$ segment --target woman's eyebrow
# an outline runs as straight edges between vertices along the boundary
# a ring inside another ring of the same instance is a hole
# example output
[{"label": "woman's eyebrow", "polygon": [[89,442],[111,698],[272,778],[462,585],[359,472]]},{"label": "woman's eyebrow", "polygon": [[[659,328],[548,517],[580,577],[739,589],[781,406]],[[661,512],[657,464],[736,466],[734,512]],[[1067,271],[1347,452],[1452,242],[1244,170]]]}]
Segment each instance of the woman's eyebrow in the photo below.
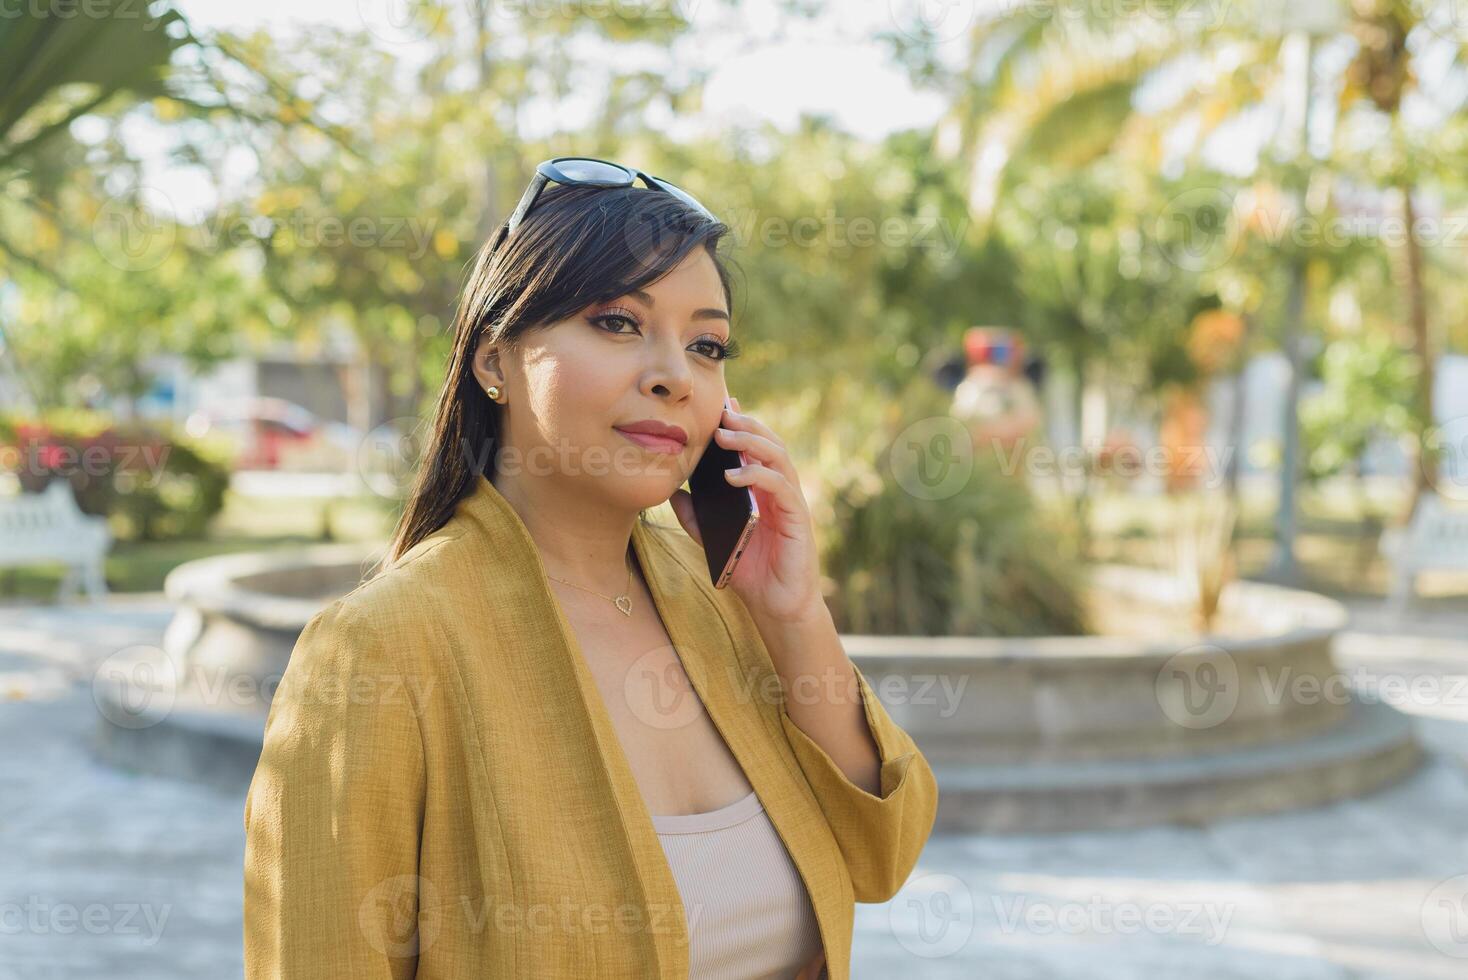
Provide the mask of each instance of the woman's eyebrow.
[{"label": "woman's eyebrow", "polygon": [[[693,312],[692,320],[721,319],[727,322],[731,319],[725,310],[714,308],[701,308]],[[628,294],[637,298],[649,307],[653,307],[655,303],[654,298],[644,290],[633,290]]]}]

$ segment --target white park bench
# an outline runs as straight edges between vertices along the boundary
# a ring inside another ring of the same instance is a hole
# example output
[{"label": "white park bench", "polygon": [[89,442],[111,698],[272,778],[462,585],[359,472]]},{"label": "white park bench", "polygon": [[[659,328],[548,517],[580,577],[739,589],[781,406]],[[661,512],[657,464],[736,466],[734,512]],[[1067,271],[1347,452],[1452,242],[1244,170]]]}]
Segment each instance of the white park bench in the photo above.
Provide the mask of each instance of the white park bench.
[{"label": "white park bench", "polygon": [[88,595],[94,602],[107,594],[103,563],[113,539],[104,518],[85,514],[78,506],[70,484],[62,480],[52,480],[41,493],[0,496],[0,567],[19,567],[54,562],[65,563],[68,567],[58,592],[58,600],[75,595],[79,581],[85,585]]},{"label": "white park bench", "polygon": [[1408,526],[1390,530],[1382,537],[1382,552],[1389,558],[1391,565],[1391,605],[1398,610],[1404,609],[1415,592],[1416,578],[1419,572],[1443,570],[1468,570],[1468,509],[1450,509],[1442,498],[1435,495],[1422,497]]}]

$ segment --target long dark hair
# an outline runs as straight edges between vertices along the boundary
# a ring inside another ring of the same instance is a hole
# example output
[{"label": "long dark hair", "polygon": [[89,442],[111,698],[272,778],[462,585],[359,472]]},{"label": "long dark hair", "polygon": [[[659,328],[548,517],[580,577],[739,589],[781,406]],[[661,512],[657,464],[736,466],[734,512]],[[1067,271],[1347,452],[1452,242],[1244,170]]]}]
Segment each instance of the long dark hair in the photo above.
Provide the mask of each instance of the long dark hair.
[{"label": "long dark hair", "polygon": [[670,272],[695,248],[704,247],[715,263],[732,316],[732,291],[727,266],[717,251],[729,228],[698,213],[673,195],[640,187],[610,189],[554,185],[546,187],[538,203],[514,233],[495,250],[496,230],[476,254],[453,322],[454,346],[418,470],[379,572],[385,570],[450,519],[458,502],[473,491],[477,479],[490,477],[498,448],[500,406],[487,397],[472,372],[472,358],[482,335],[512,347],[524,333],[565,320],[591,305],[643,288]]}]

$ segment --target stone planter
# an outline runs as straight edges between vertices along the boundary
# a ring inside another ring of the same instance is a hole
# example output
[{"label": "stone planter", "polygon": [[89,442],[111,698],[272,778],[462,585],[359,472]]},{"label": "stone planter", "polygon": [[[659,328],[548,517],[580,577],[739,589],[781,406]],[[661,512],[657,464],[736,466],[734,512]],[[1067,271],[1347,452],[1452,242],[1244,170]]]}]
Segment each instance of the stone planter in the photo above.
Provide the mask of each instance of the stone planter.
[{"label": "stone planter", "polygon": [[360,544],[338,544],[262,553],[240,553],[181,564],[165,579],[165,593],[178,607],[165,633],[160,662],[140,662],[151,654],[139,649],[137,664],[111,663],[111,669],[132,680],[98,689],[100,715],[97,747],[100,757],[121,767],[203,780],[232,791],[248,784],[258,760],[269,703],[304,625],[324,606],[358,586],[381,549]]},{"label": "stone planter", "polygon": [[[1347,618],[1340,604],[1312,593],[1240,581],[1222,596],[1227,619],[1251,623],[1250,636],[1180,637],[1174,641],[1103,636],[1007,639],[847,636],[844,643],[896,720],[915,738],[937,773],[940,790],[939,830],[1023,832],[1190,822],[1320,803],[1371,791],[1411,772],[1422,759],[1408,718],[1386,705],[1357,703],[1331,659],[1331,641]],[[1142,568],[1097,568],[1092,581],[1099,592],[1130,600],[1181,601],[1168,577]]]},{"label": "stone planter", "polygon": [[[1224,621],[1249,626],[1242,634],[1150,639],[1107,636],[1017,639],[845,636],[842,641],[892,715],[914,737],[933,766],[941,789],[937,831],[1036,832],[1187,822],[1329,802],[1375,790],[1413,771],[1422,758],[1408,718],[1386,705],[1355,702],[1333,664],[1330,646],[1346,615],[1338,603],[1307,592],[1236,582],[1222,596]],[[205,779],[235,791],[248,782],[259,756],[267,705],[303,626],[321,607],[358,585],[376,553],[361,545],[332,545],[283,553],[238,555],[187,563],[170,575],[165,588],[179,609],[165,639],[165,666],[179,681],[161,708],[137,725],[102,721],[102,754],[120,765]],[[1140,610],[1183,602],[1168,577],[1139,568],[1096,568],[1096,593]],[[103,714],[120,714],[138,697],[119,690]]]},{"label": "stone planter", "polygon": [[260,695],[258,707],[266,707],[305,623],[326,605],[358,586],[376,558],[379,549],[356,544],[315,546],[278,552],[233,554],[184,563],[165,579],[165,594],[178,605],[178,612],[165,637],[164,649],[180,672],[209,676],[212,683],[227,680],[243,691],[249,685]]}]

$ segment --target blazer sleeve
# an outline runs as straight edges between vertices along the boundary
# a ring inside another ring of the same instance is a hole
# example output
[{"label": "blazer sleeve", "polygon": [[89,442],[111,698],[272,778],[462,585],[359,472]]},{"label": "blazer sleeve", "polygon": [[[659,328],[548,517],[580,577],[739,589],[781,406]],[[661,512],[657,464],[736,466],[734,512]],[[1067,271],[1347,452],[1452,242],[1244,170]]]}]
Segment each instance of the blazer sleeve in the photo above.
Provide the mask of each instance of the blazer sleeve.
[{"label": "blazer sleeve", "polygon": [[418,715],[408,693],[411,689],[390,653],[340,600],[316,615],[301,633],[268,710],[262,753],[245,800],[244,915],[244,971],[246,980],[405,980],[417,973],[418,862],[425,784],[424,754]]},{"label": "blazer sleeve", "polygon": [[913,869],[934,825],[938,800],[937,783],[929,764],[910,736],[893,721],[859,669],[853,664],[867,723],[880,755],[880,795],[873,795],[851,781],[822,748],[791,720],[782,703],[779,716],[790,744],[838,843],[852,880],[856,902],[886,902],[898,892]]}]

